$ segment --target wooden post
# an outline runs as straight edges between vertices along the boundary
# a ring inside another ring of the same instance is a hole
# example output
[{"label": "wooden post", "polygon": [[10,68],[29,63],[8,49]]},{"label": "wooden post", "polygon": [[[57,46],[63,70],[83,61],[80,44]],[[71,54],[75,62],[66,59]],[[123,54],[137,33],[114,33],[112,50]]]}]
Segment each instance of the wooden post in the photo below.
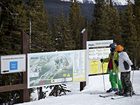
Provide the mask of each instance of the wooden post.
[{"label": "wooden post", "polygon": [[[81,33],[82,35],[82,48],[85,49],[86,49],[86,43],[88,35],[87,34],[87,30],[84,28]],[[81,83],[80,81],[80,91],[82,91],[86,85],[86,81],[82,81]]]},{"label": "wooden post", "polygon": [[[26,33],[24,33],[24,31],[22,29],[21,36],[22,36],[22,49],[21,49],[23,54],[27,54],[29,52],[29,35],[26,34]],[[23,72],[23,83],[26,88],[23,89],[23,102],[29,102],[30,100],[29,90],[27,89],[27,66],[26,66],[26,72]],[[26,65],[27,65],[27,58],[26,58]],[[26,57],[27,57],[27,56]]]}]

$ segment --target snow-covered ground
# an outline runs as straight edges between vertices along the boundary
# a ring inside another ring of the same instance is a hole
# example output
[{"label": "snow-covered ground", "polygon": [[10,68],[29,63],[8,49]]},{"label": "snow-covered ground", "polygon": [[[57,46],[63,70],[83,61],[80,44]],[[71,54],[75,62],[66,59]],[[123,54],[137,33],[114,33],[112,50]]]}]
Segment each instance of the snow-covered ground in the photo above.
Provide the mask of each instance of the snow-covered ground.
[{"label": "snow-covered ground", "polygon": [[[127,97],[119,99],[113,100],[112,101],[111,97],[103,98],[99,97],[99,94],[105,93],[105,90],[109,89],[110,85],[108,78],[108,75],[102,75],[98,76],[95,76],[89,77],[89,82],[88,84],[82,92],[79,91],[79,83],[69,83],[67,84],[68,88],[73,92],[67,94],[67,95],[56,97],[48,97],[45,99],[20,104],[18,105],[140,105],[140,96],[137,96],[135,95],[131,97]],[[131,75],[132,78],[133,76],[133,80],[131,77],[131,79],[135,93],[138,94],[140,94],[140,71],[137,71],[133,72],[132,70]],[[103,80],[105,81],[105,87],[104,89]]]}]

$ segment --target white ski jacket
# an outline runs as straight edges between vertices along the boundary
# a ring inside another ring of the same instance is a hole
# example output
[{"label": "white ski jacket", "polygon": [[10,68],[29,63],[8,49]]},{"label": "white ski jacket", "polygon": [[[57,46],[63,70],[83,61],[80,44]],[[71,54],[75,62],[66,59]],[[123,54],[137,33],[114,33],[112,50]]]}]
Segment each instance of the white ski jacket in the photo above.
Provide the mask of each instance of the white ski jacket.
[{"label": "white ski jacket", "polygon": [[[119,71],[122,72],[127,72],[131,71],[131,65],[133,65],[133,64],[128,55],[126,52],[120,52],[119,55]],[[129,67],[129,69],[127,71],[124,67],[123,61],[124,62],[125,61],[128,63]]]}]

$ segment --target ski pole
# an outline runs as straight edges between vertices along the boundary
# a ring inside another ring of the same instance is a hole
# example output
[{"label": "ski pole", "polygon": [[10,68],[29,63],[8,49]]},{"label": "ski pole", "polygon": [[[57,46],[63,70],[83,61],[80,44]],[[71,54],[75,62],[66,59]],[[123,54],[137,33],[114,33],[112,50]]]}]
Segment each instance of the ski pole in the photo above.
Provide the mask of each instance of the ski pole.
[{"label": "ski pole", "polygon": [[131,98],[133,94],[133,81],[134,75],[134,71],[133,69],[132,75],[131,79],[132,78],[131,86],[132,84],[131,93]]},{"label": "ski pole", "polygon": [[132,85],[133,83],[134,75],[134,71],[133,69],[132,76]]},{"label": "ski pole", "polygon": [[104,75],[103,66],[103,62],[102,64],[102,68],[103,80],[104,92],[106,90],[105,87],[105,82]]}]

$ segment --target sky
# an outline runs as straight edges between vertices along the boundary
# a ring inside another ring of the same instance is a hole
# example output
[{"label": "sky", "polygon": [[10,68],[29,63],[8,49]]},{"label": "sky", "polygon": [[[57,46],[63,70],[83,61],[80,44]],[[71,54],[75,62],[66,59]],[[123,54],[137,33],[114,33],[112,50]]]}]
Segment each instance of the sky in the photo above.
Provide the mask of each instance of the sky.
[{"label": "sky", "polygon": [[[131,79],[135,93],[139,95],[139,96],[133,95],[135,96],[122,98],[118,96],[115,96],[119,98],[115,100],[112,100],[111,97],[113,96],[105,98],[99,97],[100,94],[105,94],[105,91],[110,88],[110,84],[108,79],[108,75],[93,76],[89,77],[89,81],[87,85],[84,89],[84,90],[80,92],[79,90],[79,86],[80,87],[78,82],[71,83],[67,83],[67,87],[73,92],[71,92],[66,95],[61,96],[57,97],[52,97],[49,96],[44,99],[39,100],[35,101],[18,104],[19,105],[140,105],[140,74],[140,69],[139,71],[131,72]],[[103,85],[103,80],[105,81],[105,85]],[[35,94],[34,95],[35,97]]]}]

